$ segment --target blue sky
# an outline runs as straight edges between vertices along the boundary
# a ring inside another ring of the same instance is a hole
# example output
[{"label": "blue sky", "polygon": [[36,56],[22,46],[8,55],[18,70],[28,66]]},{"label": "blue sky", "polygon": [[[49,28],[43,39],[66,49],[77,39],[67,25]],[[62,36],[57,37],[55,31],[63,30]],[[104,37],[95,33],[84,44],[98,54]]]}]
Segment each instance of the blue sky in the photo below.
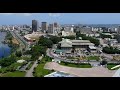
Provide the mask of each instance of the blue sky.
[{"label": "blue sky", "polygon": [[0,25],[11,24],[31,24],[32,19],[35,19],[39,21],[40,22],[45,21],[49,23],[58,22],[61,24],[79,24],[77,23],[84,24],[120,24],[120,13],[0,13]]}]

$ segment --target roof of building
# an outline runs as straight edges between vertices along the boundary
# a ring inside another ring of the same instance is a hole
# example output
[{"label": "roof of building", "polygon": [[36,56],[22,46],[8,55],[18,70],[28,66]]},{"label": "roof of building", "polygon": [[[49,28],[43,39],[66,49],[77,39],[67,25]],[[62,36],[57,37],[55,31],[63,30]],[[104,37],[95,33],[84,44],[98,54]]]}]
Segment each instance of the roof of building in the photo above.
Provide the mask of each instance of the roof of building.
[{"label": "roof of building", "polygon": [[95,49],[97,48],[93,46],[89,46],[90,49]]},{"label": "roof of building", "polygon": [[72,41],[71,43],[70,39],[64,39],[60,42],[58,43],[61,43],[61,47],[72,47]]},{"label": "roof of building", "polygon": [[95,45],[88,40],[72,40],[68,39],[64,39],[60,42],[58,43],[61,43],[61,47],[72,47],[72,45],[89,45],[93,46]]},{"label": "roof of building", "polygon": [[88,40],[71,40],[72,43],[90,43],[90,41]]}]

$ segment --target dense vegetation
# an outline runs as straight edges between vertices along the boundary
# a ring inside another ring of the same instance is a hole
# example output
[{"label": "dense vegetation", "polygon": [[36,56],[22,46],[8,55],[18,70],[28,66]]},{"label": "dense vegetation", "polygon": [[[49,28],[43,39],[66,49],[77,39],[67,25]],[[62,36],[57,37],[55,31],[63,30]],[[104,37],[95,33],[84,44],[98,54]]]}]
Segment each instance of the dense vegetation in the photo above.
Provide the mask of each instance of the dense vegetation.
[{"label": "dense vegetation", "polygon": [[104,47],[102,51],[105,53],[110,54],[120,54],[120,50],[116,48],[110,47]]},{"label": "dense vegetation", "polygon": [[41,36],[38,42],[38,43],[40,46],[44,46],[48,48],[51,48],[53,44],[53,42],[49,39],[43,36]]},{"label": "dense vegetation", "polygon": [[18,57],[21,57],[22,56],[22,52],[20,51],[16,51],[15,55]]},{"label": "dense vegetation", "polygon": [[13,63],[16,62],[16,58],[15,55],[11,55],[11,56],[4,58],[0,60],[0,66],[5,67],[9,66]]},{"label": "dense vegetation", "polygon": [[44,55],[46,55],[46,49],[48,49],[44,46],[36,45],[35,46],[31,48],[31,59],[33,60],[37,60],[39,57],[40,56],[43,54]]},{"label": "dense vegetation", "polygon": [[54,43],[52,44],[56,44],[62,40],[62,38],[60,37],[54,36],[50,36],[49,40],[50,40]]}]

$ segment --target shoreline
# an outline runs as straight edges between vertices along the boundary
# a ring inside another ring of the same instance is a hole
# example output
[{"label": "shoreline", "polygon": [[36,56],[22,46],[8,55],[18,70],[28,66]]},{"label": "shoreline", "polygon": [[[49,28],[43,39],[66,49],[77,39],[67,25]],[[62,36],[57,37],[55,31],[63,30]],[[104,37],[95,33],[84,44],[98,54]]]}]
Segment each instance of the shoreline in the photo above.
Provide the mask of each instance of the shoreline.
[{"label": "shoreline", "polygon": [[3,55],[1,55],[0,59],[3,59],[10,56],[12,54],[19,48],[19,46],[14,44],[12,41],[14,39],[12,35],[9,31],[0,31],[0,33],[6,32],[4,33],[6,33],[4,38],[5,39],[1,41],[1,44],[6,45],[10,48],[10,52],[9,55],[6,56],[5,54]]}]

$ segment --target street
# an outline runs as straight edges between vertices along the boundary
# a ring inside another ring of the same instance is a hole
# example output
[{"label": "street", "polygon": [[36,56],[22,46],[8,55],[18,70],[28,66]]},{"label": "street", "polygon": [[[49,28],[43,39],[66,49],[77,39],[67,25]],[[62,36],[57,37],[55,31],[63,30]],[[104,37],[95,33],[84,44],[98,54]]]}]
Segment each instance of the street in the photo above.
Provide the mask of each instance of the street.
[{"label": "street", "polygon": [[[34,68],[37,67],[38,63],[37,65],[37,60],[36,60],[33,65],[30,69],[31,70],[28,70],[25,76],[26,77],[34,77],[33,74]],[[42,55],[39,59],[40,61],[42,59]]]}]

